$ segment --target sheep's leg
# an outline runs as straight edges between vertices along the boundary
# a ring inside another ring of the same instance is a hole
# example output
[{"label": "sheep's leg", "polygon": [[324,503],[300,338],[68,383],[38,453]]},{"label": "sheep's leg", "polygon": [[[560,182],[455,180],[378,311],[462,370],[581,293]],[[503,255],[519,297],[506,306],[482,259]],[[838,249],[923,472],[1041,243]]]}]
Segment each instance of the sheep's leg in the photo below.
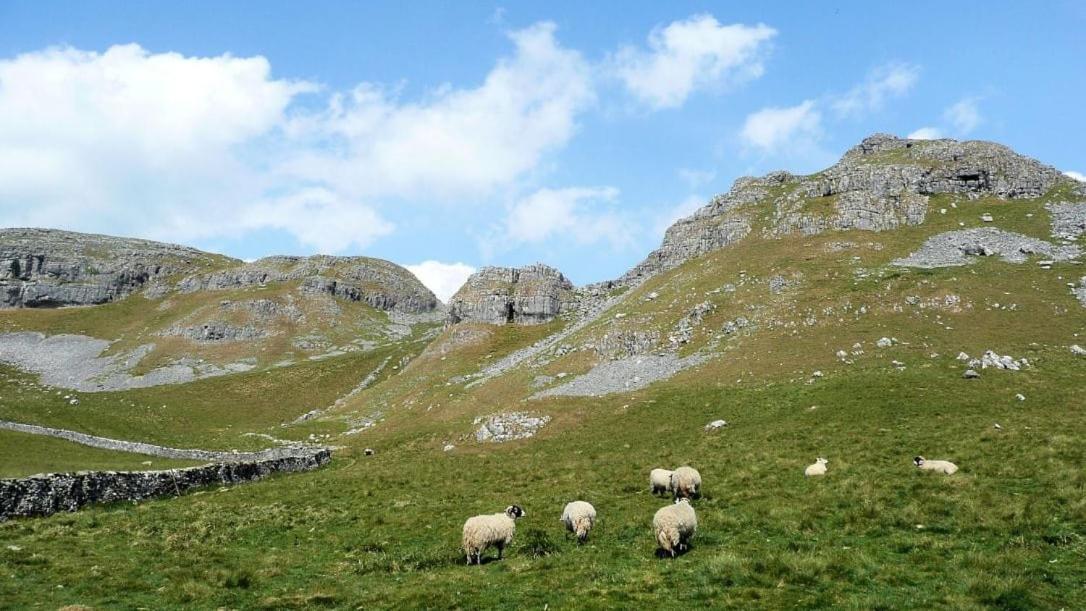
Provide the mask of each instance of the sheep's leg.
[{"label": "sheep's leg", "polygon": [[503,555],[504,545],[500,544],[497,545],[498,553],[498,560],[502,560],[503,559]]}]

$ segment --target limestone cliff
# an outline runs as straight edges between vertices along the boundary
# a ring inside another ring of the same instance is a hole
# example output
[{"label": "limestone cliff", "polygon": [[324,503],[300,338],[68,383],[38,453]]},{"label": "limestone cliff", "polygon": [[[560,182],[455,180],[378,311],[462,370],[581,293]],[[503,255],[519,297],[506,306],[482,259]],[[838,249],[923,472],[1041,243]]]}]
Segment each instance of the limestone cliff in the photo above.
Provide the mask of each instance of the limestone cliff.
[{"label": "limestone cliff", "polygon": [[573,297],[573,285],[557,270],[541,264],[517,268],[486,267],[471,276],[449,301],[447,319],[451,323],[466,321],[500,324],[506,323],[535,324],[551,320],[568,308]]}]

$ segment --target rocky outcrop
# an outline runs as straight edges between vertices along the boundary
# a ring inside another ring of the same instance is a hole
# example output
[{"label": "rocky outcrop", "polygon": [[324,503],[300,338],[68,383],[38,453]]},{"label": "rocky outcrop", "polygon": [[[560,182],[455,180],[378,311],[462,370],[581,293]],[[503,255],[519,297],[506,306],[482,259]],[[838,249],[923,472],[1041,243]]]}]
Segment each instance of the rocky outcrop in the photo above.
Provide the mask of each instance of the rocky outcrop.
[{"label": "rocky outcrop", "polygon": [[795,233],[811,235],[827,231],[854,229],[881,231],[921,223],[925,219],[929,196],[952,193],[965,197],[993,196],[1008,199],[1037,197],[1070,180],[1055,169],[991,142],[942,140],[913,141],[879,133],[864,140],[829,169],[805,177],[779,171],[760,178],[739,178],[728,193],[716,197],[692,216],[679,220],[667,230],[662,245],[618,281],[626,285],[680,265],[683,261],[729,245],[757,230],[769,238]]},{"label": "rocky outcrop", "polygon": [[904,267],[931,268],[958,266],[968,264],[976,257],[998,256],[1008,263],[1024,263],[1029,256],[1040,256],[1052,261],[1062,261],[1077,257],[1081,252],[1075,245],[1057,246],[1048,242],[1020,234],[987,227],[947,232],[930,237],[918,251],[904,258],[893,261],[893,265]]},{"label": "rocky outcrop", "polygon": [[299,281],[299,290],[304,293],[329,295],[346,300],[364,302],[377,309],[415,314],[433,312],[438,306],[438,300],[416,277],[403,267],[387,261],[365,257],[338,257],[320,255],[309,257],[267,257],[248,264],[211,273],[186,277],[176,285],[181,293],[239,289],[284,282]]},{"label": "rocky outcrop", "polygon": [[172,276],[193,273],[201,269],[230,262],[228,258],[185,247],[149,241],[44,229],[1,229],[0,234],[0,307],[53,307],[75,305],[96,305],[120,299],[145,287],[155,286]]},{"label": "rocky outcrop", "polygon": [[450,324],[466,321],[496,324],[512,323],[521,324],[537,324],[552,320],[573,303],[573,284],[556,270],[541,263],[520,268],[486,267],[472,275],[449,301],[447,319]]},{"label": "rocky outcrop", "polygon": [[480,425],[475,434],[476,440],[480,442],[500,443],[533,437],[538,431],[550,421],[550,416],[544,415],[536,415],[520,412],[509,412],[476,418],[473,424]]}]

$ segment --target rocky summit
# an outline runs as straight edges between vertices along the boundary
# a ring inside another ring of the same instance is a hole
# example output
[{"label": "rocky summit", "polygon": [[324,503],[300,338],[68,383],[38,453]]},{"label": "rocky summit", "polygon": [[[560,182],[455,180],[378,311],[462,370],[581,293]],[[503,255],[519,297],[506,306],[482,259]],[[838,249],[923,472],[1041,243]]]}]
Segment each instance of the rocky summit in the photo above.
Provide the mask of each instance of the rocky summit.
[{"label": "rocky summit", "polygon": [[770,237],[791,234],[814,235],[830,230],[858,229],[877,232],[924,222],[932,195],[955,194],[973,198],[989,195],[1004,199],[1037,198],[1068,179],[1055,169],[998,144],[984,141],[912,140],[876,133],[848,151],[836,165],[814,174],[801,176],[781,171],[758,178],[738,178],[729,192],[716,197],[694,214],[677,222],[667,230],[662,245],[620,279],[624,283],[634,282],[675,267],[688,259],[729,245],[755,231]]},{"label": "rocky summit", "polygon": [[487,267],[472,275],[450,300],[448,307],[447,321],[452,324],[464,321],[498,324],[505,323],[534,324],[546,322],[556,317],[567,308],[572,301],[574,288],[571,282],[557,270],[541,263],[519,268]]}]

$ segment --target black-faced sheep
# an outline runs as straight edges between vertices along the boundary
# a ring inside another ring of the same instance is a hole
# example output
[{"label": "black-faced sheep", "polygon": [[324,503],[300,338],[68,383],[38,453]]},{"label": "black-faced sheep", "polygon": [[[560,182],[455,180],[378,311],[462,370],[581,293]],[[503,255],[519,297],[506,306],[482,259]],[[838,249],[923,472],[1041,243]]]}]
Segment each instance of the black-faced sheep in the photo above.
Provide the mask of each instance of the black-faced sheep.
[{"label": "black-faced sheep", "polygon": [[511,541],[515,532],[515,520],[526,515],[522,508],[516,505],[511,505],[502,513],[475,516],[468,519],[465,523],[463,529],[462,545],[469,565],[473,563],[481,564],[481,553],[491,546],[497,547],[499,560],[503,557],[503,550]]}]

